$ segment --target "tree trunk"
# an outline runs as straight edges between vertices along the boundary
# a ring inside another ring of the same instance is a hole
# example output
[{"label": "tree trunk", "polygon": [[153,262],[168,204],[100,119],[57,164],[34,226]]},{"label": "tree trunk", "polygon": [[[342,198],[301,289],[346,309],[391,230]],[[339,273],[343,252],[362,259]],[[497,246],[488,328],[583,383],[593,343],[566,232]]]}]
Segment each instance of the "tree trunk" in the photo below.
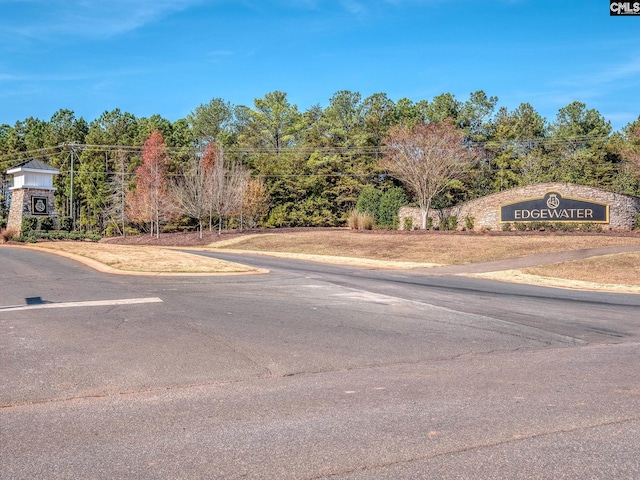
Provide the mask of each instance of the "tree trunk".
[{"label": "tree trunk", "polygon": [[428,223],[431,200],[432,199],[427,199],[426,202],[419,202],[421,203],[420,208],[422,219],[422,229],[427,231],[428,227]]}]

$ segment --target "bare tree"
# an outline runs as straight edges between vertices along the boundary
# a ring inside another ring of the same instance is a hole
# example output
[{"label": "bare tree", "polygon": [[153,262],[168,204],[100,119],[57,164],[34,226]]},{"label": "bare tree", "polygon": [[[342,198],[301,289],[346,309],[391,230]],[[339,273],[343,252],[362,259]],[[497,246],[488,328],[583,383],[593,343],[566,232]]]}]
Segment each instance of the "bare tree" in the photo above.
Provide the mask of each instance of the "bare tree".
[{"label": "bare tree", "polygon": [[185,173],[183,178],[174,183],[172,196],[178,210],[182,213],[199,221],[200,232],[202,237],[202,223],[208,217],[210,230],[214,212],[218,219],[218,233],[221,233],[223,219],[239,210],[242,206],[243,196],[249,180],[249,171],[238,161],[229,161],[225,159],[223,149],[212,142],[207,144],[204,152],[196,159]]},{"label": "bare tree", "polygon": [[118,150],[116,156],[114,173],[109,183],[109,197],[108,206],[105,210],[105,216],[108,224],[115,226],[122,236],[126,236],[126,225],[128,221],[126,204],[127,186],[127,158],[126,153],[122,150]]},{"label": "bare tree", "polygon": [[212,186],[211,183],[211,178],[204,165],[201,156],[192,160],[187,167],[183,176],[177,178],[171,184],[170,190],[172,199],[176,209],[183,214],[198,221],[200,238],[203,238],[203,221],[210,215]]},{"label": "bare tree", "polygon": [[456,127],[449,118],[439,123],[418,124],[411,128],[404,126],[397,126],[392,128],[385,140],[387,147],[382,163],[387,170],[415,193],[421,212],[423,229],[427,229],[427,220],[433,198],[446,189],[450,181],[461,177],[465,169],[476,157],[475,152],[463,144],[464,132]]},{"label": "bare tree", "polygon": [[211,195],[210,204],[211,208],[216,214],[218,218],[218,233],[221,234],[222,220],[240,208],[243,200],[243,193],[249,180],[249,171],[238,161],[225,161],[222,151],[220,150],[216,161],[213,165],[209,173],[210,178],[209,182]]}]

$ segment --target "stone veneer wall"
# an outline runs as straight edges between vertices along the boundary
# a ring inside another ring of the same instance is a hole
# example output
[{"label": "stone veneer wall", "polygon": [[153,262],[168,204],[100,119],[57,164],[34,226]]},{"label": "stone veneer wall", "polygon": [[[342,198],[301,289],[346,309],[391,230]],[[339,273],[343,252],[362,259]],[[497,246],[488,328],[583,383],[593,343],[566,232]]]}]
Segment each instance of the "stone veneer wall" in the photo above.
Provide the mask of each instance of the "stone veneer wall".
[{"label": "stone veneer wall", "polygon": [[[631,230],[634,225],[635,217],[640,211],[640,198],[606,191],[596,188],[573,184],[559,183],[543,183],[535,185],[517,188],[487,196],[443,210],[432,210],[429,215],[433,220],[433,225],[438,226],[441,216],[458,216],[458,229],[462,229],[465,225],[465,218],[469,216],[474,218],[474,230],[490,229],[495,230],[501,230],[502,226],[500,222],[500,206],[506,204],[532,198],[542,197],[549,192],[558,192],[564,197],[571,197],[610,204],[610,224],[602,224],[602,228],[606,230]],[[403,207],[399,210],[400,229],[404,228],[405,218],[411,218],[414,228],[420,228],[422,224],[419,208]]]},{"label": "stone veneer wall", "polygon": [[13,190],[11,196],[11,203],[7,225],[7,229],[13,229],[21,231],[23,217],[32,215],[31,208],[31,201],[32,197],[47,197],[47,202],[48,216],[52,217],[54,222],[54,226],[58,226],[58,221],[55,206],[54,191],[46,189],[37,189],[26,188]]}]

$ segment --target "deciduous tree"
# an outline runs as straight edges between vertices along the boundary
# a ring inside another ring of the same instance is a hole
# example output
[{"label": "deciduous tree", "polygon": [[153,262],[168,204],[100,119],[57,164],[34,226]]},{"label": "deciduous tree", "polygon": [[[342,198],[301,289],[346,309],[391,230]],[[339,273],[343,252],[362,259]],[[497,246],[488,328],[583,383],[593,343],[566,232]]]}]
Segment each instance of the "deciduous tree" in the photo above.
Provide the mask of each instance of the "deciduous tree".
[{"label": "deciduous tree", "polygon": [[225,165],[224,161],[217,162],[212,173],[212,206],[214,211],[218,217],[218,233],[221,234],[222,220],[240,209],[242,203],[243,193],[249,178],[249,172],[237,161],[230,161]]},{"label": "deciduous tree", "polygon": [[203,221],[211,215],[211,198],[212,190],[210,170],[206,166],[203,161],[203,157],[196,157],[190,161],[182,175],[175,178],[170,187],[171,197],[177,209],[180,213],[198,221],[200,239],[203,235]]},{"label": "deciduous tree", "polygon": [[129,220],[127,215],[128,169],[128,159],[125,150],[119,150],[116,155],[116,160],[114,165],[115,169],[109,180],[109,193],[108,204],[105,210],[106,223],[112,225],[121,236],[126,236],[126,227]]},{"label": "deciduous tree", "polygon": [[433,198],[446,189],[450,181],[459,178],[477,155],[470,147],[463,145],[464,132],[456,127],[448,118],[440,123],[418,124],[411,128],[404,126],[393,127],[385,141],[387,147],[382,165],[394,176],[405,184],[416,196],[421,212],[423,229],[427,229],[427,219]]},{"label": "deciduous tree", "polygon": [[221,233],[223,219],[241,209],[243,197],[249,178],[249,171],[237,160],[226,160],[223,149],[213,144],[209,144],[206,149],[201,163],[207,191],[209,211],[215,213],[218,218],[218,233]]},{"label": "deciduous tree", "polygon": [[242,216],[244,223],[250,228],[256,228],[263,217],[268,213],[270,199],[264,181],[259,178],[252,178],[248,180],[243,192],[242,207]]},{"label": "deciduous tree", "polygon": [[136,175],[134,185],[134,190],[130,192],[127,204],[129,216],[133,221],[150,224],[150,232],[158,237],[160,232],[160,222],[166,219],[170,212],[170,205],[167,184],[167,165],[168,153],[162,136],[159,131],[154,131],[145,143],[142,155],[142,165],[136,169]]}]

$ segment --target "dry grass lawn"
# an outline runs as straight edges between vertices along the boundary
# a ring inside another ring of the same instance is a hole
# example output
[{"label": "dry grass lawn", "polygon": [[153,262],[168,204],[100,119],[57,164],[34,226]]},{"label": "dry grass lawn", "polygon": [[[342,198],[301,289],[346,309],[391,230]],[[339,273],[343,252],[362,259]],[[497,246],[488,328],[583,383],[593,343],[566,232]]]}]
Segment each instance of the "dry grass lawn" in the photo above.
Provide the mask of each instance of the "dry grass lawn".
[{"label": "dry grass lawn", "polygon": [[214,248],[230,248],[237,250],[292,253],[363,258],[379,260],[441,264],[460,264],[520,257],[533,254],[558,252],[597,247],[620,245],[640,245],[640,236],[632,237],[622,237],[598,235],[517,235],[512,236],[494,235],[424,234],[395,234],[372,232],[354,232],[347,230],[334,230],[336,231],[301,232],[249,235],[209,245]]},{"label": "dry grass lawn", "polygon": [[84,257],[98,262],[114,269],[128,272],[173,273],[241,273],[255,272],[256,269],[207,257],[188,254],[158,247],[148,246],[113,245],[104,243],[80,242],[38,242],[37,247],[64,253],[68,255]]},{"label": "dry grass lawn", "polygon": [[640,251],[622,254],[610,255],[552,265],[524,269],[523,273],[537,276],[558,278],[607,284],[623,284],[640,286]]}]

